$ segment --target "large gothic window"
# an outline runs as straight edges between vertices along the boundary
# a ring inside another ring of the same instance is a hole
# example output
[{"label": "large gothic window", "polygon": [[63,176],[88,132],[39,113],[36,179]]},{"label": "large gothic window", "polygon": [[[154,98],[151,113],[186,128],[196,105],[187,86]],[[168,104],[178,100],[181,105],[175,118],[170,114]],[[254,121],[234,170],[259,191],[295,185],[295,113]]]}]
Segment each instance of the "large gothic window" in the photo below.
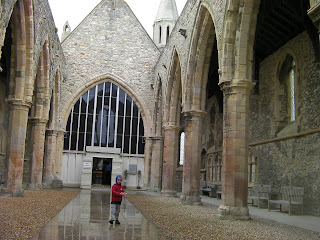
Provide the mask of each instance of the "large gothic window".
[{"label": "large gothic window", "polygon": [[130,154],[144,154],[144,125],[141,113],[133,99],[115,84],[109,82],[105,82],[94,87],[82,95],[73,107],[69,116],[66,129],[64,144],[64,150],[85,151],[86,146],[90,146],[114,148],[121,148],[121,153]]}]

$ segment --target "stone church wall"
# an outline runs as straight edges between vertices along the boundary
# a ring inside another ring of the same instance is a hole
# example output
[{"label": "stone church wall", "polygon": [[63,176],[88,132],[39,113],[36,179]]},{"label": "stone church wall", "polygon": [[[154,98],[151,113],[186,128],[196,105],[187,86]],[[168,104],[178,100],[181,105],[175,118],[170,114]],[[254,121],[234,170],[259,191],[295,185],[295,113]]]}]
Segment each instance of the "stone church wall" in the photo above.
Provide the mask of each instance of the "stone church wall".
[{"label": "stone church wall", "polygon": [[73,104],[72,99],[77,97],[77,91],[82,90],[88,90],[90,81],[104,75],[109,74],[115,76],[123,81],[134,92],[145,105],[150,116],[152,112],[154,99],[152,85],[154,67],[159,57],[159,51],[125,2],[117,2],[117,6],[112,6],[112,1],[102,1],[65,40],[62,44],[66,58],[66,71],[62,85],[61,104],[61,115],[69,115],[68,108]]},{"label": "stone church wall", "polygon": [[299,133],[303,133],[309,131],[319,129],[320,117],[320,109],[316,106],[320,102],[319,85],[320,67],[314,61],[313,49],[308,34],[305,32],[293,39],[263,61],[260,66],[259,85],[259,94],[253,95],[250,100],[251,104],[250,139],[254,156],[256,157],[258,170],[258,182],[262,184],[271,184],[276,192],[280,190],[281,186],[295,186],[304,187],[305,191],[304,205],[305,213],[308,214],[320,215],[320,205],[319,201],[320,195],[320,180],[318,176],[320,167],[320,148],[319,141],[320,133],[308,134],[291,138],[259,144],[257,143],[276,138],[275,116],[274,109],[277,102],[277,97],[275,97],[278,65],[282,56],[293,51],[296,58],[298,80],[297,113],[297,120],[299,123]]}]

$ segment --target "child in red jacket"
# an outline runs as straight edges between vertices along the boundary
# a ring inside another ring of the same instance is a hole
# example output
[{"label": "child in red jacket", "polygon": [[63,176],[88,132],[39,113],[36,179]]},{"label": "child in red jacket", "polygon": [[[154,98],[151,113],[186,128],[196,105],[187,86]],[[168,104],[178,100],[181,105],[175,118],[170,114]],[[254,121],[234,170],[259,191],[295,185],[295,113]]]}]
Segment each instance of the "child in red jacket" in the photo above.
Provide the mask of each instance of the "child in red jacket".
[{"label": "child in red jacket", "polygon": [[122,196],[127,196],[127,194],[124,190],[124,188],[121,184],[122,180],[122,176],[120,175],[119,174],[116,178],[116,182],[112,187],[112,192],[111,211],[111,218],[109,222],[111,225],[115,221],[116,224],[120,224],[120,223],[118,219],[120,211],[120,208],[122,200]]}]

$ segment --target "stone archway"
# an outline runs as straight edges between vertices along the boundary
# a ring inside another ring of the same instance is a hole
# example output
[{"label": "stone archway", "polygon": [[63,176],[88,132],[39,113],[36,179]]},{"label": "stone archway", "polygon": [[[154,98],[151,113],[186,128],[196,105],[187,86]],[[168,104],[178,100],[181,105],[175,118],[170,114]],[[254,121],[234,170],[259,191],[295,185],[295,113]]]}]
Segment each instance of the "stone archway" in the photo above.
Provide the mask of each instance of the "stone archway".
[{"label": "stone archway", "polygon": [[[209,98],[215,96],[219,98],[221,109],[223,104],[222,94],[218,86],[219,80],[219,70],[217,42],[214,22],[211,14],[205,6],[201,5],[199,8],[195,26],[193,32],[191,49],[189,53],[188,78],[186,82],[186,93],[185,106],[183,110],[185,123],[185,149],[183,171],[183,182],[181,202],[189,204],[200,204],[201,202],[199,194],[200,190],[200,184],[201,152],[203,148],[202,143],[202,128],[208,110],[207,105]],[[205,146],[206,150],[212,146]],[[207,124],[208,128],[211,125]]]},{"label": "stone archway", "polygon": [[181,108],[182,98],[181,75],[181,70],[180,61],[176,50],[174,50],[170,70],[170,74],[168,83],[167,88],[165,105],[163,130],[164,134],[163,161],[163,167],[162,190],[163,193],[169,196],[175,196],[176,194],[175,186],[176,178],[176,170],[178,158],[179,138],[180,122]]},{"label": "stone archway", "polygon": [[10,82],[8,91],[9,117],[8,135],[5,174],[5,187],[4,191],[8,192],[16,196],[23,196],[22,181],[25,150],[25,145],[26,131],[28,119],[28,113],[32,102],[33,90],[33,59],[34,37],[33,10],[33,0],[28,0],[24,1],[18,0],[15,5],[10,21],[12,44],[11,42],[10,77]]},{"label": "stone archway", "polygon": [[49,187],[56,181],[58,182],[61,178],[61,176],[57,170],[60,170],[61,162],[58,157],[56,152],[58,140],[59,132],[56,125],[57,122],[58,108],[60,100],[60,86],[59,88],[60,75],[58,70],[55,75],[54,81],[54,85],[51,96],[50,103],[50,108],[47,127],[46,134],[45,143],[44,156],[43,179],[43,183],[44,187]]},{"label": "stone archway", "polygon": [[251,80],[252,76],[252,48],[254,41],[254,31],[256,23],[257,6],[259,5],[258,1],[246,1],[242,4],[238,1],[229,1],[227,5],[228,14],[225,20],[223,43],[223,50],[220,86],[224,93],[224,105],[223,116],[224,118],[222,172],[222,204],[218,210],[218,216],[222,219],[229,218],[246,220],[250,219],[249,212],[247,205],[248,183],[248,171],[249,127],[249,99],[250,91],[254,85]]},{"label": "stone archway", "polygon": [[154,111],[153,120],[153,129],[152,136],[146,140],[146,144],[149,140],[150,152],[146,152],[145,175],[145,181],[146,185],[152,189],[157,190],[161,190],[162,160],[162,154],[161,149],[163,145],[162,130],[163,103],[162,90],[162,81],[160,76],[158,76],[155,92],[156,92],[155,99]]},{"label": "stone archway", "polygon": [[30,132],[29,142],[30,170],[30,189],[38,189],[42,188],[43,161],[44,155],[44,150],[45,136],[49,114],[50,107],[49,88],[50,55],[49,50],[49,39],[47,38],[44,43],[40,54],[38,63],[37,72],[34,88],[33,100],[33,104],[31,108],[31,113],[29,118]]}]

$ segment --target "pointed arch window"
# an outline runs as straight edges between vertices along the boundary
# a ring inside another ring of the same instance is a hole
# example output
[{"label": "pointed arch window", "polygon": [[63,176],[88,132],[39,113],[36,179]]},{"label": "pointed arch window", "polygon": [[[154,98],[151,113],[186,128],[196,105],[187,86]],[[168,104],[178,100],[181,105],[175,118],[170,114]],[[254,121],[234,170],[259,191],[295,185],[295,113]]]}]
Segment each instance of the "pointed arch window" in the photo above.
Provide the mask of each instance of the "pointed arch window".
[{"label": "pointed arch window", "polygon": [[64,144],[64,150],[73,151],[85,151],[86,146],[90,146],[114,148],[121,148],[121,153],[130,154],[144,154],[144,126],[142,116],[138,107],[134,101],[129,95],[116,85],[110,82],[106,82],[98,85],[89,90],[81,96],[72,109],[67,122]]},{"label": "pointed arch window", "polygon": [[289,99],[290,113],[290,117],[291,121],[295,121],[295,86],[295,61],[292,60],[291,65],[291,67],[289,71],[289,97],[290,95]]},{"label": "pointed arch window", "polygon": [[162,27],[160,25],[159,30],[159,43],[161,43],[162,33]]},{"label": "pointed arch window", "polygon": [[166,41],[167,43],[170,35],[170,28],[171,27],[167,26],[167,32]]}]

